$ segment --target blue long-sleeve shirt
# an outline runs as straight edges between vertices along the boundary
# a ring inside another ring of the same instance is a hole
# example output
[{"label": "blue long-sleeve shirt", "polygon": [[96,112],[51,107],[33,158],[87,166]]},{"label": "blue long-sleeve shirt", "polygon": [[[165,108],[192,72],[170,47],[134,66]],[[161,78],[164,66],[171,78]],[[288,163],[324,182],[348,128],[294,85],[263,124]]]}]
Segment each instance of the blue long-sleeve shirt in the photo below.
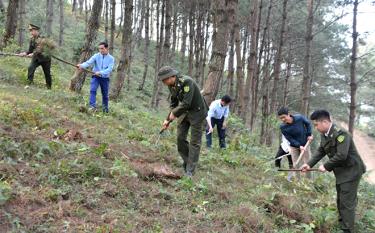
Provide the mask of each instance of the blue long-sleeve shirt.
[{"label": "blue long-sleeve shirt", "polygon": [[305,146],[307,142],[307,137],[311,136],[312,132],[312,130],[311,123],[304,116],[297,114],[295,115],[291,115],[292,119],[293,117],[293,122],[290,124],[286,124],[284,123],[280,125],[280,129],[282,133],[285,137],[290,143],[290,146],[298,148],[301,146]]},{"label": "blue long-sleeve shirt", "polygon": [[96,53],[88,60],[80,65],[83,68],[88,68],[89,66],[93,66],[92,72],[100,72],[102,78],[109,78],[114,66],[114,61],[115,63],[114,57],[109,54],[103,55],[100,53]]}]

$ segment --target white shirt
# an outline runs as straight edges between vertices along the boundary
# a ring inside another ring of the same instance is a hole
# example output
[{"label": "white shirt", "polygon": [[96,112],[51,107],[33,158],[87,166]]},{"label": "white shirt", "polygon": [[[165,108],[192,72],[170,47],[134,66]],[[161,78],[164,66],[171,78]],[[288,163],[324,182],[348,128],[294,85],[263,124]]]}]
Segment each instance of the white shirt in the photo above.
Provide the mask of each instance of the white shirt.
[{"label": "white shirt", "polygon": [[207,117],[210,118],[221,119],[222,117],[227,118],[229,115],[229,106],[222,106],[221,103],[221,99],[219,99],[214,101],[210,104],[210,105]]},{"label": "white shirt", "polygon": [[288,140],[287,140],[283,134],[282,135],[282,141],[280,146],[282,147],[283,151],[288,153],[289,152],[289,148],[290,144]]},{"label": "white shirt", "polygon": [[330,131],[333,124],[334,123],[331,123],[329,128],[328,131],[324,134],[326,137],[330,136],[328,135]]}]

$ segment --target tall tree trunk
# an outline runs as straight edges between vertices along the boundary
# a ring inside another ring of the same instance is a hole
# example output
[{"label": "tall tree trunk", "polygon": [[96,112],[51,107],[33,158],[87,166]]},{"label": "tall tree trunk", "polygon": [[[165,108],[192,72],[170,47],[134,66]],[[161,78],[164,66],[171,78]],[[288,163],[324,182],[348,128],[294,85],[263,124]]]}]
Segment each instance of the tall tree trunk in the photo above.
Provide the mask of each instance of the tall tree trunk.
[{"label": "tall tree trunk", "polygon": [[[141,9],[141,6],[140,5],[142,0],[133,0],[134,7],[133,14],[134,14],[133,21],[133,29],[135,30],[138,25],[138,21],[140,17],[139,18],[139,13]],[[133,35],[136,35],[135,31],[134,33],[133,31]]]},{"label": "tall tree trunk", "polygon": [[291,44],[289,44],[287,60],[286,61],[287,65],[286,66],[286,74],[283,87],[283,106],[287,106],[288,104],[289,85],[289,80],[291,76],[292,72],[292,57],[291,50],[292,52]]},{"label": "tall tree trunk", "polygon": [[195,28],[195,12],[196,0],[191,0],[190,2],[189,21],[189,54],[188,59],[189,57],[188,70],[188,75],[192,77],[193,73],[193,69],[194,51],[194,46]]},{"label": "tall tree trunk", "polygon": [[85,24],[87,27],[88,23],[88,13],[89,11],[88,0],[84,0],[85,6]]},{"label": "tall tree trunk", "polygon": [[170,44],[171,33],[171,13],[172,9],[171,4],[171,0],[164,0],[165,2],[165,36],[163,50],[163,58],[161,64],[163,66],[169,63],[169,58],[171,43]]},{"label": "tall tree trunk", "polygon": [[82,14],[83,13],[84,5],[84,1],[86,0],[79,0],[79,13]]},{"label": "tall tree trunk", "polygon": [[20,47],[22,47],[25,40],[25,34],[26,30],[24,20],[26,15],[26,11],[25,7],[26,3],[25,0],[19,0],[19,32],[18,43]]},{"label": "tall tree trunk", "polygon": [[[273,0],[270,0],[266,18],[265,25],[263,29],[263,36],[258,57],[258,62],[256,62],[253,73],[253,77],[252,86],[251,105],[250,118],[249,125],[251,130],[253,130],[256,118],[258,111],[258,106],[259,102],[258,98],[259,88],[259,82],[261,70],[261,58],[262,58],[265,45],[265,38],[269,37],[270,18],[272,10],[273,4]],[[261,14],[263,6],[263,0],[261,0],[261,2],[259,8],[258,24],[257,28],[256,37],[257,41],[256,42],[256,50],[258,50],[258,43],[260,31],[260,26],[262,14]],[[257,56],[253,59],[257,60]]]},{"label": "tall tree trunk", "polygon": [[234,85],[234,57],[235,51],[234,47],[235,35],[235,26],[231,26],[230,34],[229,47],[230,45],[229,54],[228,69],[227,82],[227,86],[226,93],[232,97],[233,97]]},{"label": "tall tree trunk", "polygon": [[120,9],[120,20],[119,25],[118,29],[119,28],[118,32],[116,36],[116,38],[118,38],[121,32],[122,32],[124,16],[124,10],[125,6],[124,8],[125,3],[123,2],[126,0],[121,0],[120,7],[121,11]]},{"label": "tall tree trunk", "polygon": [[62,46],[63,44],[64,27],[64,0],[59,0],[59,10],[60,14],[59,31],[59,46]]},{"label": "tall tree trunk", "polygon": [[150,40],[152,40],[154,33],[153,35],[154,15],[154,1],[156,0],[151,0],[150,5],[150,12],[149,16],[150,14],[149,25],[149,30]]},{"label": "tall tree trunk", "polygon": [[[100,18],[97,16],[102,14],[101,13],[103,6],[103,1],[101,0],[94,0],[92,11],[90,18],[88,22],[88,26],[86,31],[85,42],[84,46],[83,46],[79,61],[81,63],[86,60],[92,55],[94,46],[93,43],[95,42],[100,24]],[[77,69],[74,74],[71,80],[70,86],[70,90],[77,92],[80,92],[84,83],[85,79],[85,75],[82,71],[82,70]]]},{"label": "tall tree trunk", "polygon": [[113,54],[114,46],[114,40],[116,29],[116,13],[115,9],[116,5],[116,0],[111,0],[111,25],[110,29],[111,33],[110,32],[109,49],[109,53],[112,54]]},{"label": "tall tree trunk", "polygon": [[303,69],[303,79],[301,95],[303,98],[302,97],[300,112],[305,115],[308,115],[308,109],[311,90],[311,75],[310,71],[311,61],[311,50],[313,37],[312,30],[314,17],[313,19],[313,8],[314,0],[307,0],[308,19],[307,20],[306,25],[305,46],[304,68]]},{"label": "tall tree trunk", "polygon": [[5,32],[3,37],[2,46],[0,47],[6,47],[9,41],[15,36],[17,25],[17,14],[18,0],[9,0],[9,1],[7,9],[7,17],[5,27]]},{"label": "tall tree trunk", "polygon": [[53,16],[54,10],[53,8],[54,0],[47,0],[46,15],[46,28],[45,32],[48,37],[52,36],[52,30]]},{"label": "tall tree trunk", "polygon": [[287,17],[287,4],[288,0],[284,0],[283,3],[282,21],[281,22],[280,37],[278,45],[276,52],[275,59],[273,77],[273,85],[271,93],[271,112],[276,112],[277,100],[278,99],[277,94],[279,87],[280,74],[282,58],[282,51],[284,43],[285,33],[285,28]]},{"label": "tall tree trunk", "polygon": [[144,66],[145,64],[142,80],[138,88],[138,90],[143,90],[146,78],[147,78],[147,75],[149,63],[149,43],[150,45],[149,27],[150,21],[149,23],[150,13],[150,0],[146,0],[146,4],[145,21],[145,37],[144,56]]},{"label": "tall tree trunk", "polygon": [[77,8],[77,0],[72,0],[72,12],[76,12]]},{"label": "tall tree trunk", "polygon": [[142,39],[142,31],[144,26],[145,16],[145,8],[147,8],[143,5],[145,5],[145,0],[141,0],[139,4],[140,4],[140,17],[138,21],[139,22],[136,33],[136,44],[138,48],[140,47]]},{"label": "tall tree trunk", "polygon": [[243,66],[241,52],[241,41],[240,28],[238,24],[239,23],[237,23],[234,28],[235,28],[235,43],[236,63],[236,86],[234,112],[235,112],[239,115],[241,114],[239,110],[241,109],[241,101],[237,101],[243,98],[244,93],[243,84],[244,83],[243,76],[244,78],[243,70]]},{"label": "tall tree trunk", "polygon": [[5,11],[5,7],[3,2],[4,1],[0,0],[0,12],[4,12]]},{"label": "tall tree trunk", "polygon": [[202,77],[200,85],[202,88],[205,81],[205,69],[207,60],[208,52],[208,48],[209,30],[211,18],[210,20],[210,14],[211,14],[208,9],[210,8],[210,2],[206,2],[208,3],[206,9],[206,15],[205,30],[205,34],[204,38],[201,39],[203,40],[201,43],[201,54],[203,54],[200,64],[201,73]]},{"label": "tall tree trunk", "polygon": [[121,56],[117,70],[117,75],[115,80],[115,84],[112,89],[110,97],[112,99],[116,99],[119,97],[124,84],[126,73],[130,68],[131,60],[131,50],[133,33],[132,32],[133,10],[133,0],[125,0],[125,14],[123,30],[122,41],[122,47]]},{"label": "tall tree trunk", "polygon": [[107,0],[105,0],[104,21],[105,21],[104,26],[104,31],[105,41],[108,42],[109,30],[109,1]]},{"label": "tall tree trunk", "polygon": [[[161,29],[160,31],[161,33],[160,41],[161,40],[160,48],[161,46],[160,55],[161,59],[159,63],[159,67],[161,67],[167,64],[168,62],[170,46],[170,36],[171,30],[170,32],[171,22],[171,14],[170,0],[163,0],[162,9],[162,14]],[[158,77],[156,74],[157,84],[157,89],[155,101],[155,108],[159,107],[161,93],[162,83],[158,81]],[[163,42],[163,47],[162,45]]]},{"label": "tall tree trunk", "polygon": [[219,90],[219,86],[222,78],[225,60],[228,44],[228,37],[229,25],[233,25],[236,9],[238,4],[238,0],[214,0],[213,3],[213,11],[216,28],[214,32],[213,38],[214,38],[209,68],[208,77],[204,85],[202,93],[207,103],[210,104],[216,97]]},{"label": "tall tree trunk", "polygon": [[[248,31],[249,31],[250,20],[247,20],[246,26],[244,27],[244,31],[242,36],[241,38],[241,33],[239,29],[238,30],[238,35],[237,35],[240,41],[236,42],[240,44],[236,45],[236,57],[241,59],[240,62],[241,69],[240,71],[236,70],[237,80],[236,93],[235,100],[236,98],[236,103],[234,107],[234,111],[238,116],[242,116],[243,115],[242,110],[244,110],[243,104],[245,104],[244,97],[245,99],[244,88],[244,82],[245,84],[244,75],[244,71],[243,71],[246,64],[247,47],[248,43],[249,35]],[[242,51],[242,57],[240,51],[237,52],[237,47],[239,48],[241,47],[241,43],[243,44]],[[237,62],[237,68],[239,64]],[[237,83],[240,81],[242,83]],[[241,72],[240,74],[238,73]]]},{"label": "tall tree trunk", "polygon": [[357,19],[358,3],[359,5],[358,0],[353,1],[353,21],[352,26],[353,30],[352,35],[353,42],[352,43],[352,53],[351,57],[350,74],[351,81],[350,82],[350,94],[351,98],[350,103],[349,127],[349,132],[353,135],[355,119],[356,117],[356,97],[357,87],[356,72],[357,50],[357,40],[358,36],[357,27]]},{"label": "tall tree trunk", "polygon": [[257,27],[259,19],[258,15],[259,5],[258,6],[259,1],[258,0],[254,0],[250,14],[251,24],[251,33],[250,49],[250,53],[248,59],[247,79],[246,80],[245,86],[243,103],[241,103],[242,108],[241,113],[242,113],[241,117],[245,122],[247,116],[248,108],[250,101],[250,91],[255,91],[251,89],[255,86],[254,79],[254,73],[256,65],[257,57]]},{"label": "tall tree trunk", "polygon": [[[160,65],[160,55],[161,37],[160,37],[162,33],[159,33],[160,29],[160,22],[162,21],[158,20],[164,16],[160,17],[160,1],[164,1],[162,0],[156,0],[156,10],[155,8],[156,14],[156,40],[155,53],[154,68],[155,74],[154,72],[153,89],[153,94],[151,100],[150,106],[153,107],[155,107],[156,97],[158,85],[158,81],[157,73],[159,69]],[[152,26],[151,29],[153,28]]]},{"label": "tall tree trunk", "polygon": [[[250,23],[247,23],[246,27],[245,27],[243,39],[242,44],[243,42],[242,57],[242,67],[244,68],[246,64],[246,59],[247,51],[249,36],[249,29]],[[249,20],[248,20],[249,22],[251,21]]]},{"label": "tall tree trunk", "polygon": [[172,5],[173,19],[172,39],[172,47],[169,60],[172,61],[174,56],[175,56],[177,41],[177,36],[178,18],[178,12],[177,3],[176,1],[172,1]]},{"label": "tall tree trunk", "polygon": [[156,62],[156,66],[154,80],[154,85],[152,101],[152,107],[157,108],[160,100],[160,98],[161,82],[159,82],[158,77],[158,71],[161,66],[162,62],[163,54],[164,32],[164,26],[165,6],[166,0],[161,0],[162,2],[161,17],[160,15],[161,20],[159,32],[159,43],[157,43],[157,47],[156,52],[157,50]]},{"label": "tall tree trunk", "polygon": [[[185,57],[187,41],[187,26],[188,18],[185,12],[186,11],[182,11],[182,22],[181,27],[182,35],[181,50],[180,48],[181,58],[181,63],[182,67],[185,62]],[[183,1],[182,5],[183,3],[185,8],[187,5],[187,1]]]},{"label": "tall tree trunk", "polygon": [[271,111],[269,102],[270,98],[270,85],[269,85],[271,77],[270,76],[270,68],[269,68],[271,61],[271,57],[270,44],[269,37],[268,39],[265,57],[265,63],[263,67],[263,71],[264,77],[262,81],[261,94],[262,92],[262,105],[261,109],[262,115],[261,123],[260,142],[262,144],[266,144],[271,147],[272,141],[272,121],[271,116],[272,112]]},{"label": "tall tree trunk", "polygon": [[203,75],[200,72],[202,71],[198,68],[200,67],[201,58],[199,58],[203,55],[199,52],[201,52],[201,41],[202,41],[201,37],[203,37],[203,32],[202,27],[204,16],[204,5],[202,1],[199,1],[198,4],[198,11],[197,13],[198,15],[196,23],[197,27],[196,26],[195,41],[195,46],[194,50],[195,56],[195,65],[194,63],[195,69],[195,79],[197,83],[200,83]]}]

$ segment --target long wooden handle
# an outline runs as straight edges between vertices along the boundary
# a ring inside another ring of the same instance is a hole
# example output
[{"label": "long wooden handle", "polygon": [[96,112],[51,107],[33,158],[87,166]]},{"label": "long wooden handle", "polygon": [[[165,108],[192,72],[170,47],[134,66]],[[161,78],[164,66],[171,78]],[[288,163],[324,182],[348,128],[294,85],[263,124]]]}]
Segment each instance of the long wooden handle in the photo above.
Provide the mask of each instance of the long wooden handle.
[{"label": "long wooden handle", "polygon": [[[302,150],[295,164],[296,165],[299,163],[302,158],[303,154],[304,154],[305,150],[303,152]],[[304,147],[306,150],[307,148],[309,145],[311,141],[312,140],[308,140]]]},{"label": "long wooden handle", "polygon": [[[298,172],[302,172],[302,169],[279,169],[276,171],[285,171]],[[307,169],[307,171],[321,171],[319,169],[315,168],[310,168],[312,169]]]},{"label": "long wooden handle", "polygon": [[[70,62],[62,59],[53,55],[52,56],[53,58],[64,63],[75,67],[78,68],[77,65]],[[86,72],[93,74],[94,74],[96,73],[92,71],[84,68],[79,68]]]},{"label": "long wooden handle", "polygon": [[6,53],[0,52],[0,56],[12,56],[21,57],[30,58],[32,57],[25,56],[19,55],[21,54],[10,53]]}]

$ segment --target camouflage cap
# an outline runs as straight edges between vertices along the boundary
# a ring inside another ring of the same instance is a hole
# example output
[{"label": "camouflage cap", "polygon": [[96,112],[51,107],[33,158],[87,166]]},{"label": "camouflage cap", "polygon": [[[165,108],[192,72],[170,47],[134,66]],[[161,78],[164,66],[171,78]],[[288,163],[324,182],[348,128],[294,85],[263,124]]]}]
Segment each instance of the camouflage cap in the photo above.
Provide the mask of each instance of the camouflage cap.
[{"label": "camouflage cap", "polygon": [[160,81],[162,81],[170,77],[175,76],[178,74],[178,71],[173,68],[169,66],[164,66],[160,68],[158,73],[158,77]]},{"label": "camouflage cap", "polygon": [[36,30],[40,30],[40,27],[36,25],[32,24],[29,24],[28,29],[30,30],[34,30],[32,29]]}]

